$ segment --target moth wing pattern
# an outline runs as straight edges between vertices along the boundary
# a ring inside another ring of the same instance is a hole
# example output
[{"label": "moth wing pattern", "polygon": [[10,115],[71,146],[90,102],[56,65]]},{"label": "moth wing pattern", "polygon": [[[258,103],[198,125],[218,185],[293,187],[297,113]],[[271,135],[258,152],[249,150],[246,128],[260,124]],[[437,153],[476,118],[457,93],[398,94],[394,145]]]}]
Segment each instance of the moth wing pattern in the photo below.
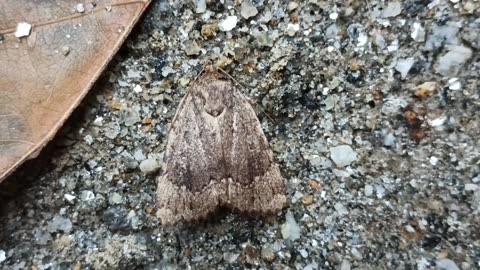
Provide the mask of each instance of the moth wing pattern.
[{"label": "moth wing pattern", "polygon": [[278,166],[273,159],[273,155],[254,110],[247,100],[228,78],[216,72],[207,72],[196,80],[182,100],[170,128],[166,149],[162,174],[158,180],[157,196],[158,216],[163,224],[172,224],[182,221],[190,221],[204,218],[219,207],[228,207],[242,212],[263,214],[276,212],[283,208],[286,201],[284,182]]}]

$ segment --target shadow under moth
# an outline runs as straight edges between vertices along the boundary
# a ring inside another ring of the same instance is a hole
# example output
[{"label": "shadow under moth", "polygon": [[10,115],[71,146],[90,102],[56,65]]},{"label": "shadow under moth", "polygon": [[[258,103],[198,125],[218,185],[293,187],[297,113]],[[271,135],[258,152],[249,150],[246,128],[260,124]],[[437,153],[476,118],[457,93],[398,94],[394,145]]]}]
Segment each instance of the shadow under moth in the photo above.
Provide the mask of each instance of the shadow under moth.
[{"label": "shadow under moth", "polygon": [[286,202],[284,180],[277,165],[273,159],[273,155],[254,110],[245,97],[230,78],[211,68],[204,71],[192,84],[180,103],[171,125],[167,141],[162,175],[158,178],[157,199],[157,215],[162,224],[172,224],[182,221],[192,221],[204,219],[218,208],[228,208],[251,214],[272,214],[282,209]]}]

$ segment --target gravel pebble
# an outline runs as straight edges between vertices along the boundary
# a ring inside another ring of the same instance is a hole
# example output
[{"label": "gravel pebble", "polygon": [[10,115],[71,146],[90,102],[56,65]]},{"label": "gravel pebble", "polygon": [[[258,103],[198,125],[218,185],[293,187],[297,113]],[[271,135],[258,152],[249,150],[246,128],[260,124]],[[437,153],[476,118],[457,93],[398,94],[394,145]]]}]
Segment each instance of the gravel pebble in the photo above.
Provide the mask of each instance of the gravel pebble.
[{"label": "gravel pebble", "polygon": [[373,190],[374,190],[372,185],[367,184],[366,186],[365,184],[364,192],[365,196],[369,197],[373,194]]},{"label": "gravel pebble", "polygon": [[4,250],[0,250],[0,263],[4,262],[6,259],[6,254]]},{"label": "gravel pebble", "polygon": [[236,27],[237,23],[237,16],[227,16],[224,20],[220,21],[219,25],[219,30],[222,31],[227,32],[232,30]]},{"label": "gravel pebble", "polygon": [[335,209],[339,215],[347,215],[349,212],[347,208],[342,204],[340,203],[336,203],[334,206]]},{"label": "gravel pebble", "polygon": [[438,62],[436,67],[436,71],[440,74],[445,76],[450,75],[456,75],[463,64],[471,58],[473,53],[471,49],[463,46],[452,46],[449,50],[445,55],[439,57]]},{"label": "gravel pebble", "polygon": [[402,3],[397,1],[391,1],[393,2],[389,2],[385,9],[383,10],[382,17],[385,18],[395,17],[399,15],[400,15],[402,8]]},{"label": "gravel pebble", "polygon": [[396,64],[395,68],[399,73],[400,71],[402,79],[404,79],[406,78],[408,73],[413,66],[414,64],[414,58],[410,57],[410,58],[403,59],[399,59]]},{"label": "gravel pebble", "polygon": [[348,145],[339,145],[341,146],[337,146],[330,148],[330,156],[334,163],[339,167],[344,167],[349,165],[354,161],[357,159],[357,155],[355,151]]},{"label": "gravel pebble", "polygon": [[258,14],[258,10],[257,9],[252,3],[250,0],[243,0],[241,6],[241,14],[244,19],[248,19],[257,15]]},{"label": "gravel pebble", "polygon": [[57,215],[48,223],[47,227],[48,231],[53,233],[54,232],[60,231],[67,232],[67,233],[71,231],[72,227],[72,223],[70,220],[70,219]]},{"label": "gravel pebble", "polygon": [[32,25],[26,22],[20,22],[19,24],[18,22],[15,33],[15,37],[19,38],[24,37],[25,37],[29,36],[32,28]]},{"label": "gravel pebble", "polygon": [[275,255],[273,251],[270,247],[271,246],[264,246],[261,251],[262,258],[267,261],[270,262],[271,262],[275,259]]},{"label": "gravel pebble", "polygon": [[293,241],[299,238],[300,238],[300,228],[297,223],[291,211],[287,211],[286,216],[285,214],[286,221],[282,226],[281,232],[284,239],[288,239]]},{"label": "gravel pebble", "polygon": [[445,259],[440,259],[435,262],[437,270],[460,270],[460,269],[456,264],[455,262],[449,259],[447,259],[443,258]]},{"label": "gravel pebble", "polygon": [[161,166],[160,162],[156,159],[158,158],[149,158],[147,159],[146,159],[141,162],[139,167],[140,167],[141,172],[147,174],[152,173],[158,170]]}]

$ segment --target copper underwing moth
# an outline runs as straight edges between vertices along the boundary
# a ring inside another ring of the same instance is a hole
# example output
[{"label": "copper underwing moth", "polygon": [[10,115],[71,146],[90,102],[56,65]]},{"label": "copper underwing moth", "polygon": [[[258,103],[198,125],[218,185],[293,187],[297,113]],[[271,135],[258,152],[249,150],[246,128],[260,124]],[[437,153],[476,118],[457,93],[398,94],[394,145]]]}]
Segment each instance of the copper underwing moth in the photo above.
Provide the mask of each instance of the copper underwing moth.
[{"label": "copper underwing moth", "polygon": [[254,110],[246,98],[227,75],[208,67],[192,84],[182,100],[172,121],[167,140],[162,173],[158,178],[157,197],[157,215],[162,224],[174,224],[182,221],[186,222],[204,219],[218,208],[228,208],[251,214],[260,215],[272,214],[282,209],[286,202],[284,181],[278,166],[274,161],[272,152]]}]

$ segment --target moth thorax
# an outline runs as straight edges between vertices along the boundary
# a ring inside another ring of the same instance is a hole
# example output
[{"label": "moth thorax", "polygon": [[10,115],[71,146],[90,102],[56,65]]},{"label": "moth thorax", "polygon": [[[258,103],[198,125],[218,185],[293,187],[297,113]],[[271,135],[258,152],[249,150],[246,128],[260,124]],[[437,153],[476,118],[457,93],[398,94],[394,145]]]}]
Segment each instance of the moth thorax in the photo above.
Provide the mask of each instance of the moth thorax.
[{"label": "moth thorax", "polygon": [[225,85],[220,81],[219,83],[213,84],[201,93],[203,101],[203,108],[205,112],[215,117],[220,115],[228,108],[232,101],[232,93],[225,90]]}]

